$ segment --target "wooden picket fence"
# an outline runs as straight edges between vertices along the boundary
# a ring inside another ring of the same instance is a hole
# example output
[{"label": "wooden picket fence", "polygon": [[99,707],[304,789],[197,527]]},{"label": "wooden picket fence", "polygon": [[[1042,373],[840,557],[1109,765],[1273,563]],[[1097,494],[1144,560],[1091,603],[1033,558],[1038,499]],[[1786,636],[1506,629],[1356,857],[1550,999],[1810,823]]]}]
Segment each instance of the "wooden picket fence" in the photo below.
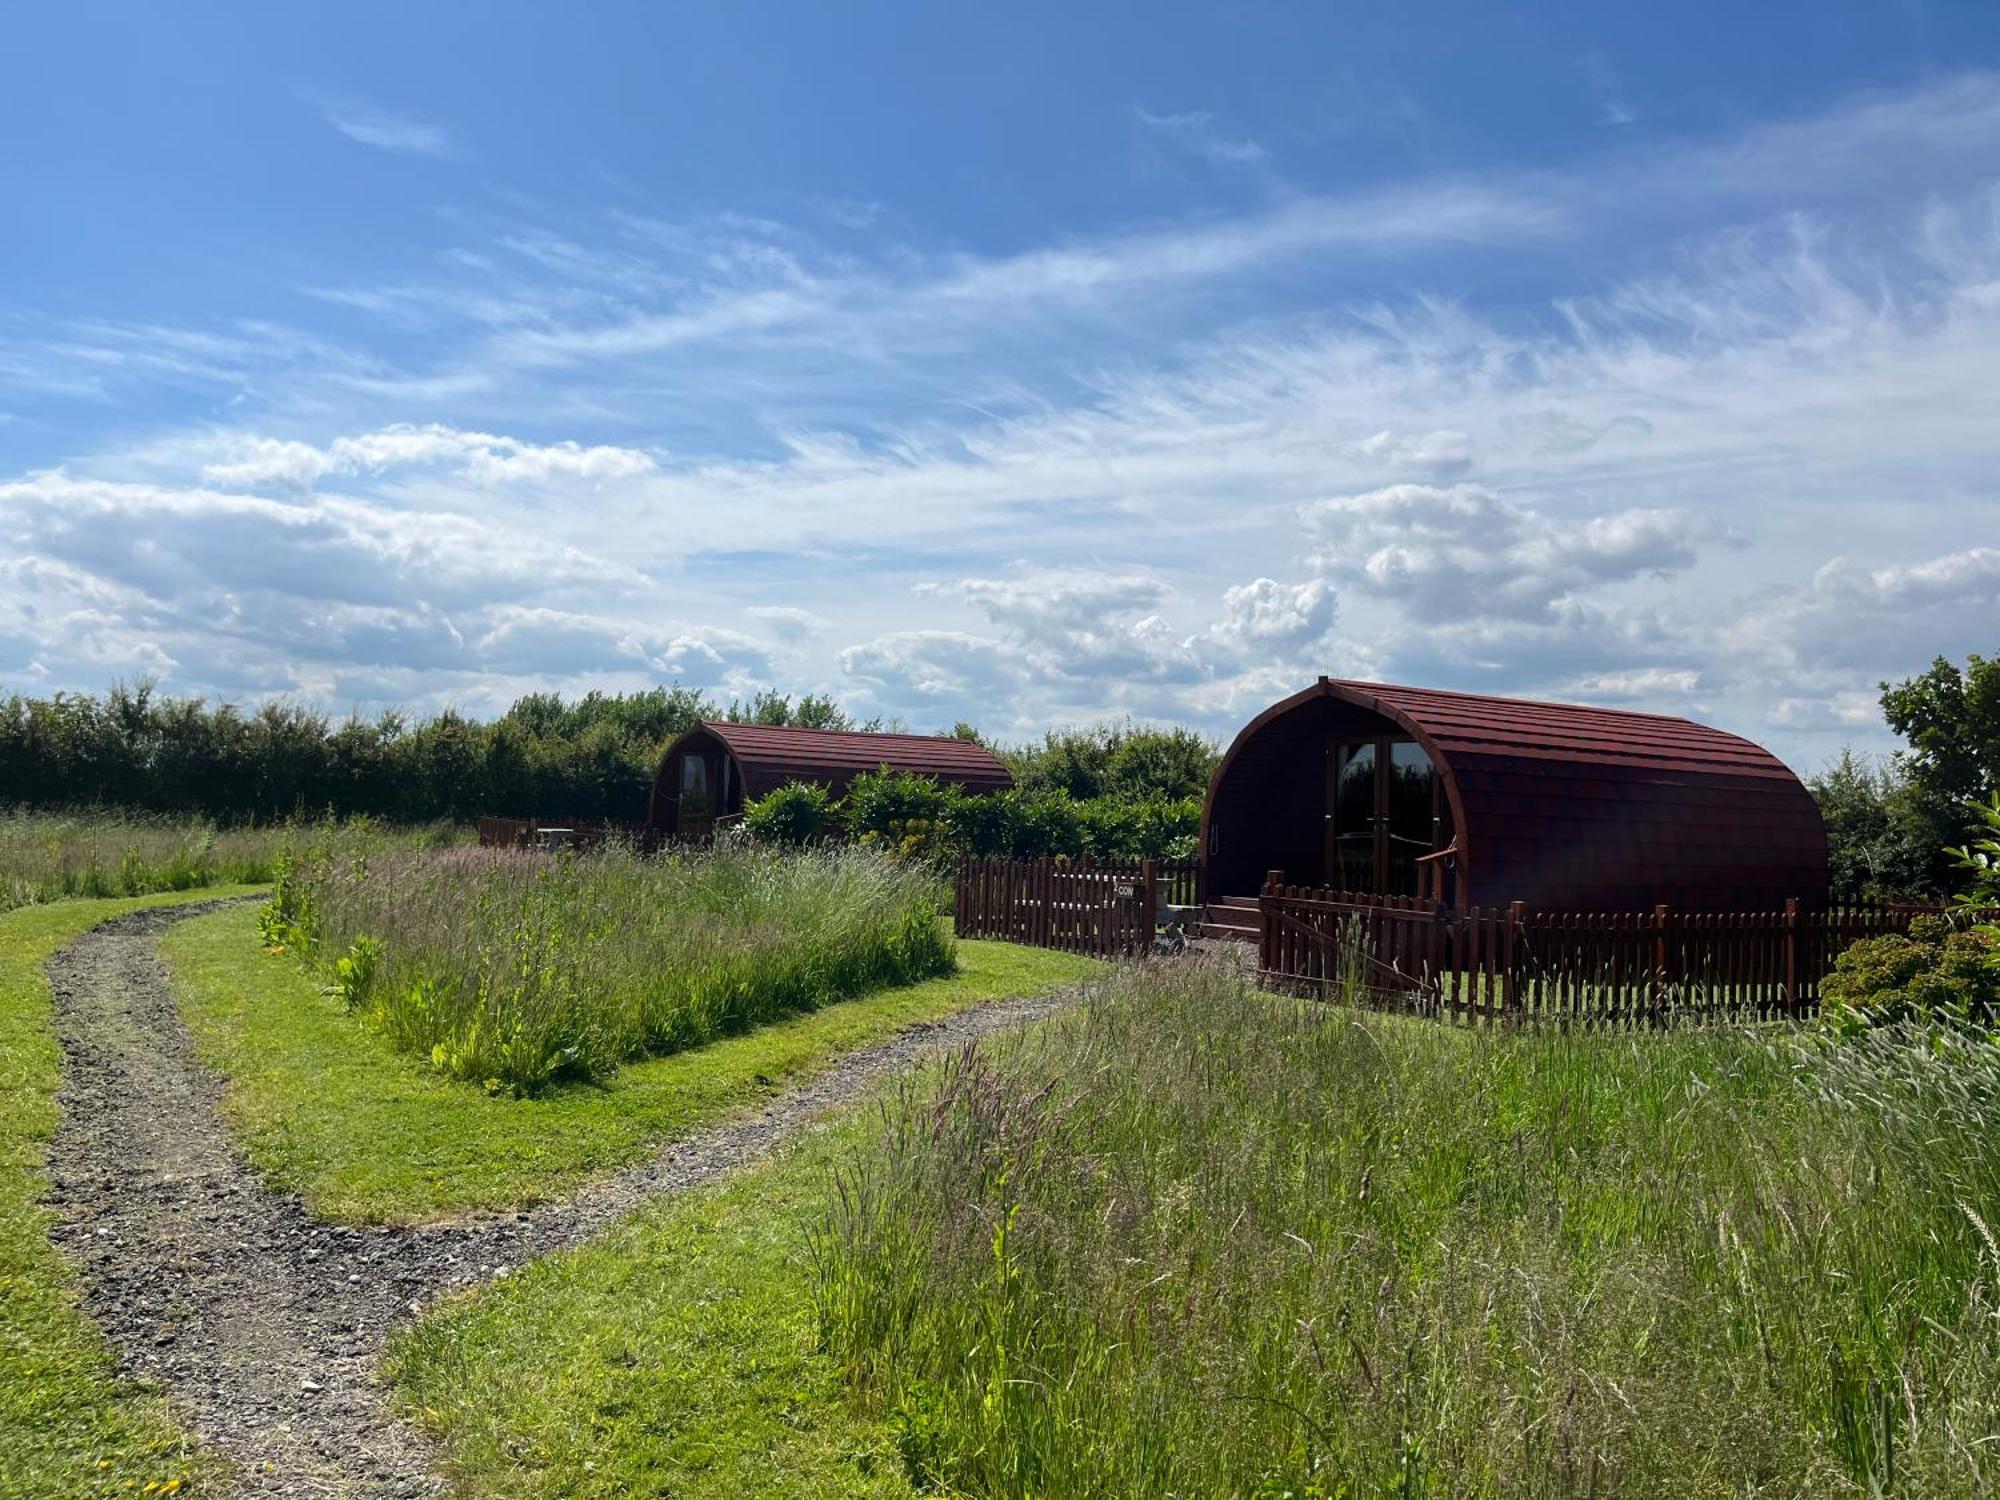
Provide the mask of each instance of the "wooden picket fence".
[{"label": "wooden picket fence", "polygon": [[1106,865],[1050,859],[966,859],[958,864],[954,888],[954,922],[959,936],[1002,939],[1105,958],[1136,956],[1152,951],[1161,901],[1194,906],[1198,901],[1200,874],[1197,866],[1149,860],[1130,865]]},{"label": "wooden picket fence", "polygon": [[1778,911],[1682,913],[1661,905],[1649,911],[1599,913],[1530,911],[1518,902],[1503,908],[1448,908],[1429,901],[1286,885],[1270,878],[1259,899],[1262,922],[1258,977],[1267,987],[1305,994],[1345,993],[1374,1004],[1475,1024],[1535,1023],[1631,1028],[1717,1020],[1778,1019],[1812,1014],[1820,1003],[1820,985],[1843,948],[1862,938],[1907,931],[1911,919],[1942,907],[1804,909],[1794,900]]}]

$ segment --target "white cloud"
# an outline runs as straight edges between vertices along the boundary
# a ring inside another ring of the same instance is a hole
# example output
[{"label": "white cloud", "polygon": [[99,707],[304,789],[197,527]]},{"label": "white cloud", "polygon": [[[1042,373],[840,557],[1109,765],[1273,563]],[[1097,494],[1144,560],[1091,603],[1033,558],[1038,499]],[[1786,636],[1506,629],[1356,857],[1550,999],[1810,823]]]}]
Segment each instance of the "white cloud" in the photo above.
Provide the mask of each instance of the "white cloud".
[{"label": "white cloud", "polygon": [[825,634],[831,629],[831,622],[823,616],[805,609],[789,606],[753,606],[744,612],[760,624],[774,638],[788,645],[795,645]]},{"label": "white cloud", "polygon": [[1701,688],[1701,672],[1691,668],[1644,667],[1627,670],[1587,673],[1568,684],[1570,695],[1595,703],[1654,703],[1691,697]]},{"label": "white cloud", "polygon": [[1224,591],[1222,617],[1207,632],[1208,640],[1224,649],[1232,663],[1246,667],[1276,661],[1291,662],[1325,642],[1335,622],[1338,607],[1334,589],[1318,579],[1291,586],[1263,577]]},{"label": "white cloud", "polygon": [[1014,653],[999,642],[960,632],[917,630],[888,633],[868,642],[845,647],[837,656],[842,672],[871,691],[876,699],[893,710],[942,710],[947,714],[989,718],[996,713],[1007,715],[1025,683]]},{"label": "white cloud", "polygon": [[1549,620],[1562,602],[1604,584],[1686,570],[1696,562],[1698,543],[1716,535],[1716,526],[1682,511],[1646,508],[1563,522],[1506,499],[1481,485],[1466,483],[1448,487],[1404,483],[1305,506],[1300,519],[1318,543],[1312,560],[1324,573],[1348,585],[1395,601],[1419,621],[1485,619]]},{"label": "white cloud", "polygon": [[1843,678],[1902,675],[1921,670],[1936,655],[1961,655],[1968,650],[1991,650],[2000,627],[2000,547],[1976,546],[1912,562],[1864,569],[1841,557],[1823,564],[1804,587],[1777,589],[1752,608],[1725,633],[1725,644],[1739,657],[1772,672],[1802,672],[1815,682],[1836,684]]},{"label": "white cloud", "polygon": [[357,142],[388,151],[434,156],[448,155],[452,148],[450,136],[444,128],[409,115],[384,109],[357,100],[323,105],[324,119],[339,133]]},{"label": "white cloud", "polygon": [[1841,690],[1816,698],[1789,696],[1778,699],[1771,705],[1767,718],[1768,724],[1783,729],[1853,733],[1874,726],[1881,718],[1879,693],[1863,690]]},{"label": "white cloud", "polygon": [[275,485],[309,488],[322,478],[448,464],[475,481],[545,483],[566,479],[598,484],[634,478],[655,471],[657,461],[644,451],[607,445],[584,446],[569,440],[543,446],[496,434],[460,430],[439,424],[399,424],[358,435],[337,437],[323,449],[302,442],[239,434],[220,441],[230,456],[203,464],[200,473],[205,483],[248,488]]},{"label": "white cloud", "polygon": [[1391,469],[1416,473],[1435,480],[1458,478],[1471,468],[1473,462],[1470,436],[1453,428],[1419,433],[1399,432],[1385,429],[1359,442],[1355,447],[1363,456]]}]

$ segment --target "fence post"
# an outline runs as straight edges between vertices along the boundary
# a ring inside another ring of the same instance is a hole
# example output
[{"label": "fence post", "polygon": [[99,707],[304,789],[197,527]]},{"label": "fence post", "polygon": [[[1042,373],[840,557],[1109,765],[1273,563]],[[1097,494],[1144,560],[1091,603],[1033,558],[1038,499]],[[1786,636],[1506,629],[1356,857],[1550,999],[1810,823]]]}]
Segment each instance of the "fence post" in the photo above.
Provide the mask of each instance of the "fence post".
[{"label": "fence post", "polygon": [[1525,903],[1516,899],[1507,907],[1507,922],[1503,942],[1502,1009],[1508,1018],[1518,1020],[1522,1002],[1517,980],[1517,938],[1525,917]]},{"label": "fence post", "polygon": [[1138,887],[1139,906],[1137,939],[1141,955],[1149,954],[1153,951],[1158,909],[1159,879],[1157,861],[1151,857],[1141,860]]},{"label": "fence post", "polygon": [[1267,871],[1260,893],[1259,906],[1259,969],[1268,973],[1278,973],[1282,966],[1279,961],[1279,923],[1273,920],[1271,906],[1278,896],[1283,884],[1283,871],[1274,869]]},{"label": "fence post", "polygon": [[1795,897],[1786,899],[1783,918],[1784,938],[1784,996],[1787,1010],[1796,1013],[1799,1009],[1797,936],[1801,901]]},{"label": "fence post", "polygon": [[1664,1011],[1669,942],[1668,935],[1671,919],[1670,906],[1661,902],[1654,909],[1655,933],[1654,937],[1653,970],[1650,988],[1650,1002],[1655,1020]]}]

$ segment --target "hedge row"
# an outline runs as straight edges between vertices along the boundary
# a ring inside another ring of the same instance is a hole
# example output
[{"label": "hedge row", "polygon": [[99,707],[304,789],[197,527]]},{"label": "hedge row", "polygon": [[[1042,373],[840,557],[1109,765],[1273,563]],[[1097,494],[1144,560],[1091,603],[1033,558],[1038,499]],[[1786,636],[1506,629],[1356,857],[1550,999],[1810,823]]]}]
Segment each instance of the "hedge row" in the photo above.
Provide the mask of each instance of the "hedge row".
[{"label": "hedge row", "polygon": [[800,846],[838,839],[882,845],[905,855],[945,858],[957,855],[1031,857],[1063,854],[1113,860],[1148,858],[1189,859],[1195,856],[1201,810],[1200,798],[1104,796],[1081,800],[1061,791],[1029,788],[977,796],[917,775],[880,771],[857,777],[844,798],[835,799],[825,786],[795,781],[747,804],[744,823],[754,837],[771,842]]}]

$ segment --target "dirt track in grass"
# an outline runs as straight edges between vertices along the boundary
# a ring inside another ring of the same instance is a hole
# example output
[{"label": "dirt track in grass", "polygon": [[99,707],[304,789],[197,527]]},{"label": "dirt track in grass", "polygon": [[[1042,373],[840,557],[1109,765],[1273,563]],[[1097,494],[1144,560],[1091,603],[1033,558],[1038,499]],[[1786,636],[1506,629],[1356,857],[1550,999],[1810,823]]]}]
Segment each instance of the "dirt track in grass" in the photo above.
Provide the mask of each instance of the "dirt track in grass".
[{"label": "dirt track in grass", "polygon": [[751,1114],[702,1131],[566,1199],[515,1214],[419,1228],[337,1228],[315,1221],[297,1198],[268,1191],[231,1143],[218,1112],[224,1081],[198,1065],[156,943],[164,927],[221,903],[138,912],[96,928],[49,961],[56,1029],[65,1058],[61,1123],[50,1150],[51,1205],[61,1217],[53,1236],[82,1273],[84,1308],[108,1334],[127,1373],[162,1382],[198,1437],[232,1461],[237,1495],[408,1497],[444,1489],[427,1444],[394,1416],[374,1371],[389,1330],[437,1297],[504,1275],[531,1258],[583,1242],[647,1199],[714,1182],[766,1153],[815,1117],[925,1057],[1054,1013],[1075,993],[991,1002],[848,1053]]}]

